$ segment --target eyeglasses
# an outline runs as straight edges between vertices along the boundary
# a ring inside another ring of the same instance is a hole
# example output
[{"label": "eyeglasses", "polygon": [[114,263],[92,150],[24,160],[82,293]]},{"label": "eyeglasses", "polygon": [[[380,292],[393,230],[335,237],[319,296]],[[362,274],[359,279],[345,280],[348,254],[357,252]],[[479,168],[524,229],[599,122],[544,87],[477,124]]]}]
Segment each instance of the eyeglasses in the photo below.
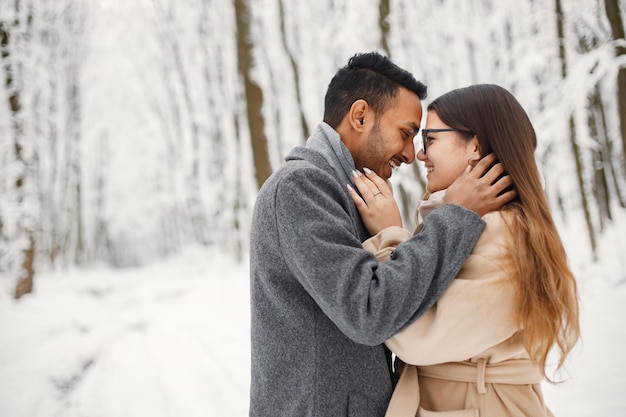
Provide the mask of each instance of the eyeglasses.
[{"label": "eyeglasses", "polygon": [[462,133],[469,136],[470,137],[474,136],[474,133],[466,130],[462,130],[453,128],[443,128],[439,129],[423,129],[421,130],[422,134],[422,150],[425,155],[427,151],[427,142],[428,134],[431,133],[443,132],[454,131]]}]

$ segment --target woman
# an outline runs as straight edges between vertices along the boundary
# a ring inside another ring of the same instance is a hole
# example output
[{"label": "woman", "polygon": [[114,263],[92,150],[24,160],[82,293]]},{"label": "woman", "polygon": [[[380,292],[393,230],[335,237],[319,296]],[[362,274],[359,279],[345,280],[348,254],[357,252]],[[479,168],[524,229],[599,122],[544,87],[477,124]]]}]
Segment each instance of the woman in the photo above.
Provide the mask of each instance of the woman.
[{"label": "woman", "polygon": [[[415,416],[419,405],[420,415],[500,417],[552,416],[544,402],[540,384],[545,377],[548,354],[554,347],[558,356],[557,370],[561,367],[579,337],[578,297],[575,279],[568,266],[565,252],[551,215],[539,172],[535,162],[536,134],[521,104],[507,90],[495,85],[476,85],[451,91],[432,102],[428,107],[426,127],[423,131],[423,148],[416,156],[426,166],[429,198],[418,205],[418,229],[427,213],[443,204],[444,192],[467,167],[488,153],[494,153],[512,180],[518,196],[512,202],[485,216],[486,228],[456,278],[440,299],[429,311],[385,343],[406,364],[387,412],[387,416]],[[363,244],[381,260],[388,259],[395,246],[410,237],[410,233],[400,227],[380,227],[397,214],[397,206],[389,203],[390,191],[386,183],[369,170],[354,180],[363,198],[351,190],[355,203],[373,237]],[[392,212],[381,208],[393,206]]]}]

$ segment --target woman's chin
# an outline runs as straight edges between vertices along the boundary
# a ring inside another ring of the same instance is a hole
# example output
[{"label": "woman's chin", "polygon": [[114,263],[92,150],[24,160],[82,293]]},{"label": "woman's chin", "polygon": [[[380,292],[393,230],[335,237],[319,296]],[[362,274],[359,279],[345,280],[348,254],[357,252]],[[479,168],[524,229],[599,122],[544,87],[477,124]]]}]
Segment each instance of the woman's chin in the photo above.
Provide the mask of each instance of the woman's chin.
[{"label": "woman's chin", "polygon": [[443,187],[429,184],[427,184],[426,189],[428,192],[428,193],[432,194],[434,193],[442,190],[446,188]]}]

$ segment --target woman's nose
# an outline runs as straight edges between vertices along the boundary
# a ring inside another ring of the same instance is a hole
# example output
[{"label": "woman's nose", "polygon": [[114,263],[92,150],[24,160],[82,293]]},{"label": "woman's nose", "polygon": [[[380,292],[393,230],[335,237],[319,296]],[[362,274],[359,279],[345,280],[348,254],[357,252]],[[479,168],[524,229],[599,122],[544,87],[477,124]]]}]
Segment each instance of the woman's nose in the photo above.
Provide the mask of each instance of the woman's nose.
[{"label": "woman's nose", "polygon": [[425,161],[427,159],[426,155],[423,151],[423,149],[421,149],[417,152],[416,157],[419,161]]}]

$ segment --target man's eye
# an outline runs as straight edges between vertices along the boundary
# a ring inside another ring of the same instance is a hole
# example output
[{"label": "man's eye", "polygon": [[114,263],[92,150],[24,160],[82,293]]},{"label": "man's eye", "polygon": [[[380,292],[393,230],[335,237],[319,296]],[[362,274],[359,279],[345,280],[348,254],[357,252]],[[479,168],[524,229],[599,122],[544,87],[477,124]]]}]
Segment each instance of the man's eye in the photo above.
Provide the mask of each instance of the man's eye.
[{"label": "man's eye", "polygon": [[402,130],[402,134],[404,139],[406,140],[411,139],[415,136],[415,132],[411,130],[411,131]]}]

